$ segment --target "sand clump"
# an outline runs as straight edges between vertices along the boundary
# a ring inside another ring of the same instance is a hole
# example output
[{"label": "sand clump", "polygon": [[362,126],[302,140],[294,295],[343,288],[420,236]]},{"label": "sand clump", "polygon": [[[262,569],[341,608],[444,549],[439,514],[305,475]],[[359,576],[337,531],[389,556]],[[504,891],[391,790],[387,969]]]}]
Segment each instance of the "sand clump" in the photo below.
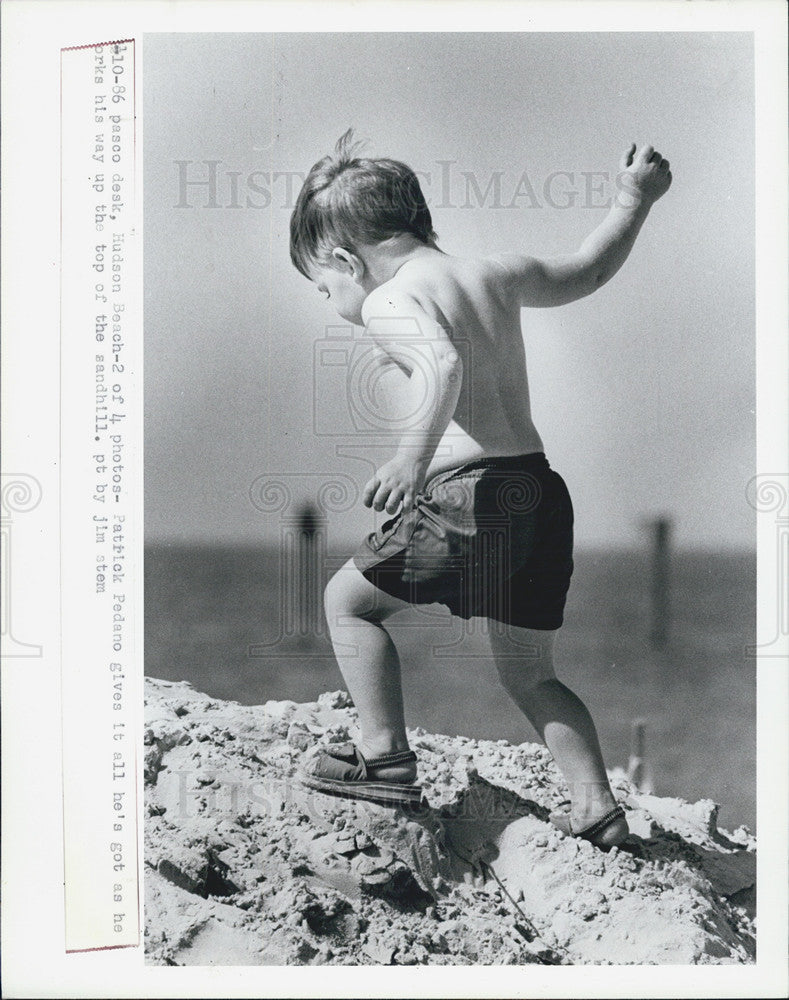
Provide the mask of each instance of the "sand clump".
[{"label": "sand clump", "polygon": [[741,964],[755,961],[755,840],[744,827],[731,834],[717,829],[715,804],[643,795],[619,773],[611,776],[633,832],[623,846],[607,854],[557,832],[546,819],[563,801],[562,784],[546,748],[411,732],[426,803],[407,811],[320,795],[301,788],[293,779],[302,755],[316,745],[346,741],[354,735],[355,713],[345,692],[325,693],[315,703],[271,702],[255,707],[215,700],[185,684],[146,679],[145,950],[149,963],[173,965],[360,964]]}]

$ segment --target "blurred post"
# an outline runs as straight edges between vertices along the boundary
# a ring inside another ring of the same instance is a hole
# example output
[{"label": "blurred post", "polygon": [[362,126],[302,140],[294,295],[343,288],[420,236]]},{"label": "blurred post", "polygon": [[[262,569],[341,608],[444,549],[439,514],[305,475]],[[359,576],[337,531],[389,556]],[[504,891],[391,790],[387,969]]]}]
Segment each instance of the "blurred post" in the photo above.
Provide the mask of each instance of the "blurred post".
[{"label": "blurred post", "polygon": [[313,637],[323,632],[323,620],[321,606],[323,583],[323,545],[324,539],[323,521],[318,511],[313,504],[307,502],[302,507],[298,515],[298,536],[295,572],[295,593],[298,595],[296,613],[298,625],[296,631],[300,637]]},{"label": "blurred post", "polygon": [[651,770],[646,760],[645,735],[646,725],[645,720],[639,718],[632,721],[631,736],[631,748],[627,771],[627,777],[638,789],[647,794],[652,794],[654,790],[654,784]]},{"label": "blurred post", "polygon": [[651,522],[652,540],[651,614],[650,642],[654,649],[663,649],[668,641],[670,620],[670,546],[671,522],[668,517],[660,517]]}]

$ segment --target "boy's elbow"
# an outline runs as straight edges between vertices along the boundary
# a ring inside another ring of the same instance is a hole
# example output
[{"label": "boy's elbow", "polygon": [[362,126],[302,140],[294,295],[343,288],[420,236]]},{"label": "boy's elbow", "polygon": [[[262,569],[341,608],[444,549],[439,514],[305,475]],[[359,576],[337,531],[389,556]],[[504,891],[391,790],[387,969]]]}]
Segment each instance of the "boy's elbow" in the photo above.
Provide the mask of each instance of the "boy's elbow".
[{"label": "boy's elbow", "polygon": [[578,299],[586,297],[594,293],[605,284],[611,277],[613,273],[602,267],[594,267],[588,269],[585,273],[581,275],[576,287],[573,299]]},{"label": "boy's elbow", "polygon": [[439,365],[444,375],[448,380],[453,382],[462,379],[463,371],[463,362],[461,356],[454,347],[447,345],[441,352],[438,359]]},{"label": "boy's elbow", "polygon": [[590,255],[579,254],[574,257],[573,266],[565,273],[565,279],[557,290],[558,293],[549,304],[553,305],[564,304],[589,296],[602,286],[610,276],[604,266]]}]

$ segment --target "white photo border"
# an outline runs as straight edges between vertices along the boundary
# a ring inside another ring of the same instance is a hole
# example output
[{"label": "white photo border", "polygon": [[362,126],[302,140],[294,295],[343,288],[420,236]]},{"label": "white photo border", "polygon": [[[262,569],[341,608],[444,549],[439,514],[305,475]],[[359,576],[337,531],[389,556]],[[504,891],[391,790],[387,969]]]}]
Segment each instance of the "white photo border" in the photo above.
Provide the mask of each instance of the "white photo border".
[{"label": "white photo border", "polygon": [[[62,808],[60,754],[59,587],[67,585],[68,569],[59,559],[59,362],[62,349],[59,328],[59,190],[58,165],[60,49],[120,38],[137,39],[138,85],[142,89],[145,33],[298,30],[307,22],[311,31],[413,30],[418,31],[566,31],[569,14],[577,31],[753,31],[756,59],[757,415],[757,470],[764,474],[787,476],[787,388],[786,9],[781,2],[675,2],[466,3],[444,0],[381,3],[151,2],[122,3],[6,0],[3,11],[3,469],[33,475],[43,495],[24,539],[26,571],[13,579],[20,632],[41,646],[40,658],[3,661],[3,955],[7,996],[153,997],[364,996],[781,996],[787,988],[787,674],[785,658],[762,659],[758,664],[759,939],[755,966],[530,968],[448,967],[390,969],[384,977],[378,968],[161,968],[144,966],[142,948],[68,955],[64,953]],[[767,641],[776,581],[764,572],[766,547],[776,544],[773,520],[763,517],[759,527],[759,641]],[[140,614],[136,648],[143,649]]]}]

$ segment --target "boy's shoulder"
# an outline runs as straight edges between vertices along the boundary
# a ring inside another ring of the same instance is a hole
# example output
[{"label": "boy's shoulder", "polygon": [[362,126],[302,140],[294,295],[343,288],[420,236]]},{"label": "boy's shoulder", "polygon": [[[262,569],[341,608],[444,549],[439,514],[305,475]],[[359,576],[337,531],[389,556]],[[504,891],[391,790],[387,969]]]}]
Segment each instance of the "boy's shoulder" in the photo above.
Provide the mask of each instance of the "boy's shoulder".
[{"label": "boy's shoulder", "polygon": [[445,255],[428,260],[411,260],[402,265],[394,276],[369,293],[363,307],[363,314],[387,315],[397,313],[407,304],[416,305],[426,298],[434,298],[461,285],[483,282],[505,282],[507,278],[506,255],[471,258],[464,258]]}]

